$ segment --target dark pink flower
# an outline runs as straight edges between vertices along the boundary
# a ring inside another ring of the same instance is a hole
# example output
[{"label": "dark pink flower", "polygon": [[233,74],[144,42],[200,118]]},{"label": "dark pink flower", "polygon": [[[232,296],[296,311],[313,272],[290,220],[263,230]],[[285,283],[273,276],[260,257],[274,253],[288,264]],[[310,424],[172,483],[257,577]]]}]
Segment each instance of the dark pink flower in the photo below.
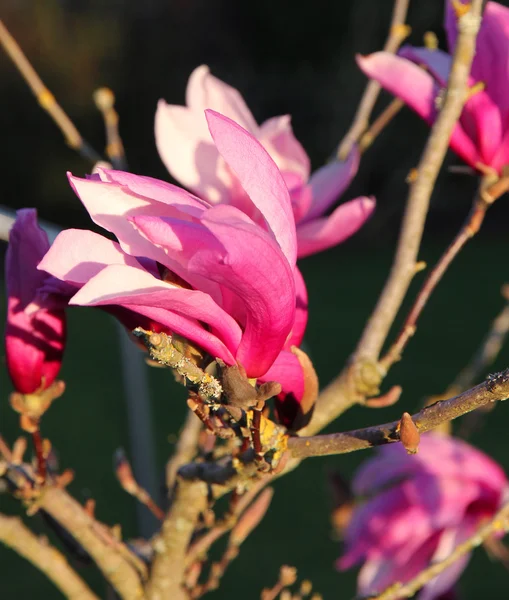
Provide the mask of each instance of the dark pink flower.
[{"label": "dark pink flower", "polygon": [[122,309],[127,315],[137,314],[158,324],[167,331],[176,333],[228,364],[242,363],[249,377],[264,378],[277,374],[285,392],[302,397],[304,384],[300,365],[290,348],[301,343],[307,319],[307,301],[305,287],[296,265],[297,250],[295,224],[288,190],[278,168],[258,141],[240,126],[218,113],[207,111],[209,127],[217,150],[243,187],[247,198],[261,215],[257,222],[235,206],[210,204],[171,184],[123,172],[99,169],[97,174],[87,179],[70,176],[70,183],[96,223],[115,235],[118,243],[88,231],[69,230],[60,234],[40,265],[42,269],[76,288],[70,304]]},{"label": "dark pink flower", "polygon": [[288,115],[272,118],[259,126],[238,91],[211,75],[207,66],[203,65],[194,70],[189,79],[186,94],[187,107],[170,105],[160,100],[155,121],[156,143],[162,160],[174,178],[201,197],[215,204],[224,203],[239,207],[256,220],[257,214],[237,176],[221,156],[211,139],[203,112],[210,108],[232,119],[257,138],[278,166],[290,191],[297,229],[298,258],[315,253],[338,244],[354,234],[372,214],[375,204],[373,198],[361,197],[342,204],[328,217],[323,216],[345,190],[357,172],[359,157],[356,147],[345,162],[335,161],[318,170],[310,178],[310,161],[304,149],[294,136]]},{"label": "dark pink flower", "polygon": [[61,365],[65,343],[65,313],[62,301],[53,295],[40,293],[48,279],[48,275],[37,269],[38,264],[49,248],[48,235],[37,225],[37,214],[35,209],[18,210],[16,220],[10,232],[6,261],[7,307],[7,320],[5,334],[6,361],[9,374],[17,391],[24,394],[29,394],[49,388],[57,376]]},{"label": "dark pink flower", "polygon": [[[490,167],[500,174],[503,167],[509,164],[509,97],[506,90],[509,73],[509,8],[494,2],[487,2],[479,34],[469,82],[471,93],[465,104],[461,117],[452,134],[450,146],[466,163],[480,170]],[[386,89],[403,100],[429,124],[433,123],[440,107],[442,91],[446,85],[452,62],[452,56],[442,51],[404,46],[397,57],[381,51],[365,57],[358,57],[358,64],[367,75],[376,80]],[[450,52],[456,43],[458,19],[452,2],[446,0],[445,25]]]},{"label": "dark pink flower", "polygon": [[[504,501],[508,483],[504,472],[492,459],[463,441],[442,435],[430,433],[421,437],[418,455],[408,455],[400,444],[385,446],[358,471],[353,483],[354,493],[363,500],[355,510],[346,534],[346,553],[338,561],[338,568],[347,569],[358,563],[362,563],[358,581],[359,594],[376,595],[395,582],[407,582],[432,562],[446,558],[456,546],[472,535],[484,519],[492,517]],[[469,556],[459,560],[424,587],[419,596],[419,600],[433,600],[452,588],[467,564]]]}]

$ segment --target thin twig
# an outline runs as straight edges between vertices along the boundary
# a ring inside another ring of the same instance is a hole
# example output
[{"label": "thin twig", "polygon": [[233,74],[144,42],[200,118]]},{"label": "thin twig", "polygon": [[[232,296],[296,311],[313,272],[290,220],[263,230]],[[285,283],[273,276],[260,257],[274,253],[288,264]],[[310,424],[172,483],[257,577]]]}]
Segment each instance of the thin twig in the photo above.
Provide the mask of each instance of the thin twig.
[{"label": "thin twig", "polygon": [[20,518],[0,515],[0,541],[33,564],[38,570],[45,574],[66,597],[72,600],[98,600],[98,598],[69,564],[64,556],[44,539],[38,537],[24,525]]},{"label": "thin twig", "polygon": [[38,474],[40,478],[40,484],[44,484],[46,477],[47,468],[46,467],[46,459],[44,453],[43,443],[39,427],[34,431],[32,433],[32,438],[36,454]]},{"label": "thin twig", "polygon": [[371,146],[374,141],[382,131],[399,112],[404,107],[405,103],[399,98],[394,98],[391,102],[375,120],[362,136],[359,142],[359,149],[361,153]]},{"label": "thin twig", "polygon": [[501,532],[506,532],[509,528],[508,517],[509,519],[509,503],[501,508],[490,521],[479,528],[476,533],[464,542],[458,545],[448,557],[441,561],[428,567],[422,571],[414,578],[405,584],[398,583],[394,584],[381,594],[371,598],[374,600],[399,600],[413,597],[419,590],[462,557],[473,550],[494,534]]},{"label": "thin twig", "polygon": [[202,423],[192,410],[187,411],[185,423],[180,431],[174,454],[167,463],[166,468],[166,483],[167,489],[171,492],[175,481],[178,469],[183,465],[192,461],[196,454],[199,440],[199,436],[202,429]]},{"label": "thin twig", "polygon": [[52,94],[44,84],[32,66],[16,41],[9,32],[2,21],[0,19],[0,42],[11,59],[16,66],[37,99],[41,107],[49,114],[64,136],[68,145],[86,159],[95,163],[101,159],[100,155],[86,142],[68,116],[57,102]]},{"label": "thin twig", "polygon": [[168,598],[175,600],[186,600],[187,595],[183,587],[186,564],[186,552],[200,513],[205,510],[207,503],[207,487],[205,483],[200,481],[187,481],[181,480],[177,482],[177,487],[170,513],[164,521],[161,532],[156,536],[153,543],[155,554],[151,570],[151,576],[146,590],[148,600],[164,600]]},{"label": "thin twig", "polygon": [[[366,87],[350,129],[344,137],[339,146],[337,153],[339,160],[345,160],[348,156],[353,146],[361,137],[368,127],[370,116],[374,107],[379,94],[381,90],[381,86],[375,81],[370,81]],[[405,38],[409,35],[410,29],[405,23],[409,2],[409,0],[395,0],[389,33],[383,49],[386,52],[395,53]]]},{"label": "thin twig", "polygon": [[[481,384],[455,397],[434,403],[411,416],[420,434],[432,429],[444,422],[449,421],[478,408],[494,402],[506,400],[509,396],[509,370],[490,376]],[[293,458],[302,459],[307,457],[346,453],[399,441],[398,425],[400,420],[393,422],[348,432],[319,435],[312,437],[294,437],[289,439],[288,448]]]},{"label": "thin twig", "polygon": [[94,92],[94,100],[104,119],[107,142],[106,151],[107,155],[115,169],[123,170],[127,170],[127,163],[123,144],[118,130],[119,117],[114,107],[115,101],[115,97],[112,91],[108,88],[100,88]]}]

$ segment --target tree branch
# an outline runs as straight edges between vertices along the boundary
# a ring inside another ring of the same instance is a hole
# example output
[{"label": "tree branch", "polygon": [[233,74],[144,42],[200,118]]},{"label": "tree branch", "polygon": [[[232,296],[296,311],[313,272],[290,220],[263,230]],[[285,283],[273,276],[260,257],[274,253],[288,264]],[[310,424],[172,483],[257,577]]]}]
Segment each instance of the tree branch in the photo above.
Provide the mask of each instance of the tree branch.
[{"label": "tree branch", "polygon": [[[337,152],[337,156],[339,160],[345,160],[348,156],[353,146],[361,137],[366,130],[369,124],[369,119],[381,89],[380,83],[372,80],[367,84],[352,124],[349,130],[341,142]],[[383,49],[386,52],[395,53],[405,38],[408,36],[410,29],[405,23],[409,2],[409,0],[396,0],[394,4],[389,34]]]},{"label": "tree branch", "polygon": [[101,535],[102,527],[89,513],[64,490],[57,487],[52,486],[43,489],[40,498],[36,500],[38,507],[44,510],[73,536],[83,547],[95,562],[106,578],[116,590],[123,600],[137,600],[145,598],[140,575],[139,566],[135,555],[130,553],[122,544],[106,534]]},{"label": "tree branch", "polygon": [[396,583],[379,595],[372,597],[372,600],[400,600],[404,598],[411,598],[424,586],[449,567],[460,558],[482,544],[484,541],[495,533],[508,531],[509,524],[507,520],[509,516],[509,504],[505,504],[495,515],[489,522],[479,528],[474,535],[461,544],[457,546],[447,558],[426,568],[410,581],[406,584]]},{"label": "tree branch", "polygon": [[71,600],[99,600],[87,585],[69,564],[64,556],[55,548],[29,530],[19,518],[4,515],[0,515],[0,541],[33,564],[36,568],[46,575],[65,596]]},{"label": "tree branch", "polygon": [[166,484],[167,488],[170,493],[175,481],[178,469],[183,465],[192,461],[197,451],[199,436],[202,429],[202,423],[192,410],[188,410],[186,417],[185,423],[180,431],[174,454],[167,463],[166,468]]},{"label": "tree branch", "polygon": [[[430,405],[411,417],[420,433],[433,429],[444,422],[452,420],[476,409],[494,402],[506,400],[509,396],[509,369],[500,373],[489,376],[485,382],[455,397]],[[399,435],[397,431],[399,420],[394,422],[347,432],[322,435],[311,437],[294,437],[289,439],[288,448],[293,458],[301,459],[313,456],[321,456],[346,453],[389,443],[399,441]]]},{"label": "tree branch", "polygon": [[207,505],[207,487],[205,483],[200,481],[187,481],[180,479],[177,483],[177,487],[170,512],[163,524],[161,531],[154,540],[155,557],[152,564],[151,575],[147,589],[147,597],[151,600],[165,600],[169,598],[173,600],[185,600],[187,595],[182,586],[186,567],[186,553],[200,513],[204,511]]}]

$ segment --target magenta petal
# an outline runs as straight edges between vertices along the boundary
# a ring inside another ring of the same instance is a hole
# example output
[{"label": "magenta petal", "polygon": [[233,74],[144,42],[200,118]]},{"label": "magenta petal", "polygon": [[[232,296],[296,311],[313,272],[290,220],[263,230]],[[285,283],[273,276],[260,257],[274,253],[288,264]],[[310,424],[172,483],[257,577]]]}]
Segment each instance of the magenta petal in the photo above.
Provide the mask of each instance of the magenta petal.
[{"label": "magenta petal", "polygon": [[17,297],[20,310],[24,309],[34,298],[38,289],[43,283],[46,275],[37,270],[37,266],[50,246],[47,235],[37,223],[37,211],[33,209],[22,209],[17,211],[16,220],[9,233],[9,243],[6,254],[5,273],[8,297]]},{"label": "magenta petal", "polygon": [[375,208],[375,202],[373,198],[361,197],[340,205],[329,217],[319,218],[301,225],[297,228],[298,250],[299,259],[337,245],[355,233],[366,221],[372,214]]},{"label": "magenta petal", "polygon": [[140,263],[133,257],[124,253],[120,248],[119,244],[91,231],[85,230],[70,229],[64,231],[59,234],[39,265],[39,269],[43,270],[60,280],[77,285],[83,284],[96,275],[107,265],[129,265],[135,267],[140,267]]},{"label": "magenta petal", "polygon": [[346,161],[335,161],[324,166],[313,173],[309,182],[312,192],[313,201],[311,207],[303,221],[306,222],[323,215],[329,208],[341,195],[350,184],[358,169],[360,155],[356,145],[352,150]]},{"label": "magenta petal", "polygon": [[461,123],[464,129],[467,122],[471,122],[471,128],[475,130],[470,137],[475,140],[475,144],[478,149],[480,162],[486,165],[491,165],[497,151],[500,147],[502,143],[503,129],[502,117],[499,108],[486,92],[479,92],[472,95],[465,105],[461,118]]},{"label": "magenta petal", "polygon": [[300,346],[306,329],[308,318],[308,297],[306,285],[301,272],[296,266],[294,272],[295,279],[296,301],[296,307],[295,318],[291,333],[285,345],[286,350],[290,350],[292,346]]},{"label": "magenta petal", "polygon": [[281,383],[283,395],[290,395],[297,402],[302,399],[304,392],[304,377],[302,368],[296,355],[289,351],[284,350],[278,356],[271,367],[264,375],[260,377],[260,381],[275,381]]},{"label": "magenta petal", "polygon": [[206,115],[209,127],[216,146],[218,150],[238,178],[242,186],[256,207],[260,210],[267,224],[291,265],[295,265],[297,249],[294,218],[289,193],[282,176],[276,165],[262,145],[249,133],[231,120],[211,110],[207,110]]},{"label": "magenta petal", "polygon": [[[35,209],[24,209],[18,211],[16,220],[10,232],[6,261],[7,305],[7,320],[5,332],[5,346],[7,369],[17,391],[28,394],[49,386],[57,376],[61,365],[65,342],[65,311],[58,307],[52,297],[38,298],[38,293],[49,275],[37,270],[37,266],[49,246],[46,234],[37,224],[37,214]],[[30,306],[37,298],[37,304]]]},{"label": "magenta petal", "polygon": [[[122,265],[112,265],[104,269],[81,288],[71,300],[69,304],[85,306],[100,306],[115,305],[124,306],[145,316],[155,318],[159,323],[202,347],[214,356],[226,357],[230,363],[240,340],[241,332],[236,322],[216,304],[208,295],[196,290],[182,288],[160,281],[141,269]],[[216,335],[207,331],[199,321],[211,326]],[[223,343],[229,350],[225,354]]]},{"label": "magenta petal", "polygon": [[400,98],[429,123],[433,122],[436,116],[435,99],[438,87],[432,76],[423,69],[406,59],[398,57],[386,52],[377,52],[366,57],[357,56],[357,64],[367,76],[375,80],[392,94]]}]

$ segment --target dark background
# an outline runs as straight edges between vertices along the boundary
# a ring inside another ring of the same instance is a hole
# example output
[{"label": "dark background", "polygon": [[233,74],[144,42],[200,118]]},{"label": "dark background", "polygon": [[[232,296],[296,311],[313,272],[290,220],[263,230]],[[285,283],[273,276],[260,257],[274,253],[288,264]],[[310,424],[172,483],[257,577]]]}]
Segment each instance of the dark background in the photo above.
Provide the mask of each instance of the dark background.
[{"label": "dark background", "polygon": [[[374,52],[384,44],[393,4],[387,0],[244,2],[220,0],[154,0],[141,2],[86,0],[3,0],[1,16],[47,84],[89,142],[100,151],[104,145],[103,125],[91,99],[94,89],[105,84],[115,91],[127,156],[132,172],[169,179],[154,147],[153,120],[158,98],[182,105],[188,75],[198,64],[207,63],[215,75],[239,89],[259,122],[274,115],[290,113],[295,131],[317,167],[324,163],[347,130],[366,81],[356,67],[353,54]],[[310,293],[310,322],[306,340],[323,386],[337,373],[353,348],[389,269],[407,189],[405,177],[419,159],[428,128],[405,108],[364,157],[356,180],[342,199],[373,193],[379,202],[376,215],[356,237],[339,247],[301,262]],[[58,450],[63,468],[75,468],[76,478],[70,489],[78,499],[96,498],[98,517],[111,524],[120,522],[126,537],[136,535],[135,506],[114,481],[111,456],[118,445],[129,446],[120,367],[117,328],[106,315],[90,310],[70,310],[70,340],[62,372],[69,389],[44,418],[44,432]],[[388,421],[406,410],[416,410],[425,395],[440,393],[470,357],[502,304],[499,289],[507,277],[507,198],[494,205],[480,234],[458,258],[428,306],[402,363],[396,366],[384,385],[401,384],[405,391],[397,407],[376,412],[356,407],[332,426],[336,430]],[[331,504],[326,475],[332,467],[349,476],[367,453],[310,461],[278,483],[271,512],[247,542],[213,598],[258,598],[262,587],[274,584],[280,564],[296,565],[302,578],[310,578],[325,598],[350,599],[354,594],[354,573],[340,574],[332,568],[341,548],[328,523]],[[0,52],[0,159],[2,166],[2,204],[12,207],[37,206],[41,217],[65,227],[91,227],[88,216],[66,182],[65,170],[83,176],[91,166],[65,146],[57,129],[39,107],[10,61]],[[450,155],[435,191],[420,259],[434,263],[467,214],[477,181],[472,177],[451,174],[446,166],[460,162]],[[184,395],[166,371],[153,368],[149,373],[160,475],[184,415]],[[0,598],[59,598],[59,593],[34,569],[3,546],[0,550]],[[506,598],[507,573],[479,550],[460,585],[463,598]],[[471,439],[508,468],[506,407],[502,404]],[[414,27],[410,42],[419,45],[426,30],[436,31],[443,46],[441,1],[411,3],[408,22]],[[3,368],[1,374],[0,429],[11,442],[18,434],[17,421],[6,401],[11,385]],[[82,572],[103,598],[104,589],[93,567]],[[8,514],[19,511],[16,502],[0,495],[0,509]],[[495,368],[507,366],[509,351],[503,351]],[[38,516],[31,523],[46,532]],[[390,99],[382,94],[377,111]],[[422,275],[410,291],[414,295]]]}]

